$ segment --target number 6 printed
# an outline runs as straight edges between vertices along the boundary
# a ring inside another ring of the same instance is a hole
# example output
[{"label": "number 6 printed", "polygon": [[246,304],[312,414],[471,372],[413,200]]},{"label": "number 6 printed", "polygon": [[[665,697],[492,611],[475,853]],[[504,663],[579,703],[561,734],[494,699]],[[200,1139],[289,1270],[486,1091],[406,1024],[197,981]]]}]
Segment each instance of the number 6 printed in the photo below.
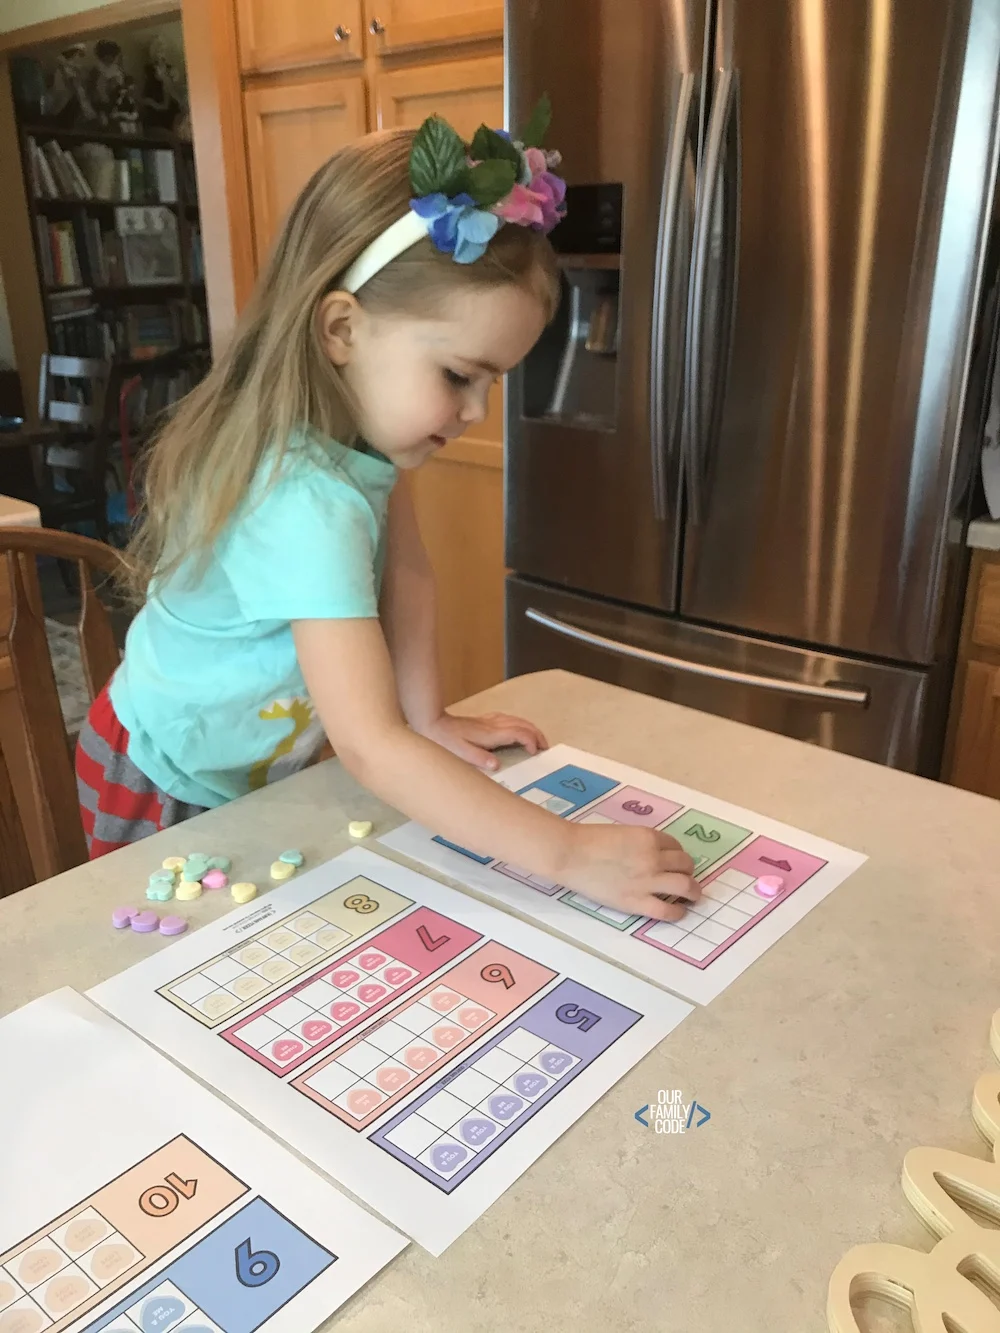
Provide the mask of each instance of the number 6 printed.
[{"label": "number 6 printed", "polygon": [[275,1253],[266,1250],[252,1251],[249,1236],[236,1248],[235,1255],[236,1276],[242,1285],[253,1288],[262,1286],[271,1280],[279,1271],[280,1261]]}]

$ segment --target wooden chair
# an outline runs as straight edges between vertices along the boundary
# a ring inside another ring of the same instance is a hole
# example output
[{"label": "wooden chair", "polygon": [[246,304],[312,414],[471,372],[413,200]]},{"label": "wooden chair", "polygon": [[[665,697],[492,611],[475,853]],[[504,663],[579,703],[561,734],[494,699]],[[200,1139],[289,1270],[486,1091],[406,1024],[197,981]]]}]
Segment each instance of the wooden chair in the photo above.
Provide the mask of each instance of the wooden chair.
[{"label": "wooden chair", "polygon": [[[0,449],[27,448],[31,456],[36,493],[31,497],[40,509],[44,528],[59,528],[71,522],[92,521],[102,540],[108,536],[106,477],[110,447],[115,431],[115,407],[122,374],[110,363],[99,359],[43,354],[40,365],[38,413],[40,425],[0,435]],[[73,476],[74,487],[70,492],[56,487],[53,466],[63,466]],[[51,450],[64,449],[63,462],[52,462]]]},{"label": "wooden chair", "polygon": [[[43,529],[5,528],[0,530],[0,556],[4,556],[12,593],[12,615],[7,645],[31,773],[33,792],[13,791],[9,761],[0,750],[0,836],[3,847],[0,869],[9,886],[0,885],[0,895],[24,879],[26,861],[31,861],[34,873],[30,882],[71,868],[87,860],[86,842],[80,818],[74,768],[63,720],[45,629],[44,616],[36,593],[31,592],[28,561],[42,555],[76,563],[81,601],[78,631],[84,674],[91,699],[102,690],[120,661],[109,615],[97,595],[91,573],[95,569],[113,577],[121,572],[123,559],[115,549],[82,536]],[[33,796],[38,804],[45,845],[42,863],[27,854],[28,840],[24,831],[23,803]],[[7,873],[8,845],[11,867]]]}]

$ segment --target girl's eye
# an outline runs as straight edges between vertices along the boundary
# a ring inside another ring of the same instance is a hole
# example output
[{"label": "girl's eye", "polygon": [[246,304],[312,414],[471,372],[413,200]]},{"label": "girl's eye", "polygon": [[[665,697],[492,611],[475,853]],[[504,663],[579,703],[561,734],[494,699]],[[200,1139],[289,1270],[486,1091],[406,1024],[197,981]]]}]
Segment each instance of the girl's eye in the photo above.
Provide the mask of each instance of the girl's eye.
[{"label": "girl's eye", "polygon": [[471,378],[449,369],[444,369],[444,376],[447,382],[454,387],[463,388],[467,388],[471,383]]}]

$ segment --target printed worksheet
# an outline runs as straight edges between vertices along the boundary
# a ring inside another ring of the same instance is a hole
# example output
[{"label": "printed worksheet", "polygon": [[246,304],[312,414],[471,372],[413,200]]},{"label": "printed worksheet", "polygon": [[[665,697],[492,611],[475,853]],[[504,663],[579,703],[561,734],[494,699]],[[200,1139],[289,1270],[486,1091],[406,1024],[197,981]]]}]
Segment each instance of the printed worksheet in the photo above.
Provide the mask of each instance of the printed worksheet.
[{"label": "printed worksheet", "polygon": [[592,824],[612,823],[656,827],[674,836],[692,857],[703,895],[678,922],[664,922],[615,910],[482,851],[457,847],[412,822],[381,837],[387,846],[476,889],[508,907],[513,906],[548,929],[588,947],[694,1002],[707,1004],[866,860],[863,855],[751,812],[621,764],[561,745],[504,770],[496,779],[516,793],[566,819]]},{"label": "printed worksheet", "polygon": [[407,1240],[353,1203],[264,1134],[86,1000],[67,988],[44,997],[0,1020],[0,1062],[10,1078],[0,1104],[0,1333],[305,1333],[319,1325],[403,1249]]},{"label": "printed worksheet", "polygon": [[89,993],[99,1004],[222,1092],[428,1249],[438,1255],[583,1113],[690,1012],[689,1005],[469,896],[365,850],[353,849],[152,956]]}]

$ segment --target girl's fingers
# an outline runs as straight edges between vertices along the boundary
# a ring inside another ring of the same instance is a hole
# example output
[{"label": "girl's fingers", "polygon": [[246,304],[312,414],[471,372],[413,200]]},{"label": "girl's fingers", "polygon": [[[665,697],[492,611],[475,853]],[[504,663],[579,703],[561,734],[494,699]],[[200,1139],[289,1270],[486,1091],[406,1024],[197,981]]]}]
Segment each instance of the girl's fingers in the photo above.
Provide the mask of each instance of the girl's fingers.
[{"label": "girl's fingers", "polygon": [[650,882],[650,892],[659,897],[681,900],[681,905],[698,901],[701,896],[700,886],[687,874],[682,872],[664,872],[655,876]]},{"label": "girl's fingers", "polygon": [[667,901],[653,893],[643,898],[637,905],[635,910],[655,919],[666,921],[677,921],[687,912],[687,903]]}]

